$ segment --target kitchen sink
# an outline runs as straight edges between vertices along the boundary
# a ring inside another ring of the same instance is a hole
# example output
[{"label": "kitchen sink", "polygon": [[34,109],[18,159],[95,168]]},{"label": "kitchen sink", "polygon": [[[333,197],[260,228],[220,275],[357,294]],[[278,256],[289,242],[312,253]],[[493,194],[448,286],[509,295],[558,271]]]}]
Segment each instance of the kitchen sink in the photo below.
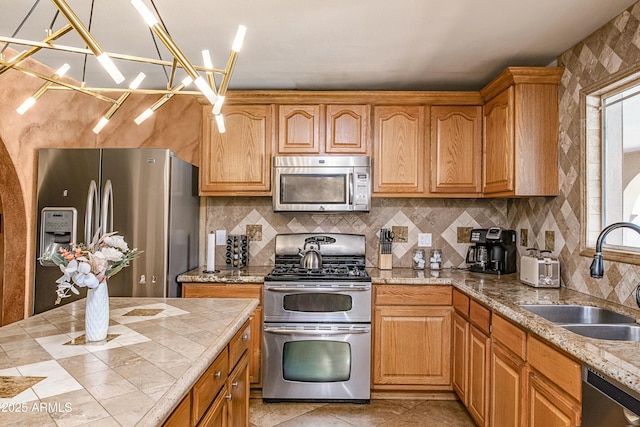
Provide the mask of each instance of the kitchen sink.
[{"label": "kitchen sink", "polygon": [[529,311],[554,323],[563,324],[608,324],[635,323],[635,318],[604,308],[581,305],[570,305],[560,304],[556,305],[546,304],[523,304],[519,306]]},{"label": "kitchen sink", "polygon": [[580,335],[592,338],[605,340],[628,341],[640,341],[640,325],[622,324],[574,324],[572,325],[563,325],[564,328],[570,331]]}]

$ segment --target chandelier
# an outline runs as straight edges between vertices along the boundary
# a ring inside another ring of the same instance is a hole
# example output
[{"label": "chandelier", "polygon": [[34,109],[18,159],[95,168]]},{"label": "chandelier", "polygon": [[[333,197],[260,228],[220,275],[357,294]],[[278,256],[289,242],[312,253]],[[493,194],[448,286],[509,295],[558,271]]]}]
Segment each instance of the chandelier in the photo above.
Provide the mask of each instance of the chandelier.
[{"label": "chandelier", "polygon": [[[174,58],[168,60],[148,58],[104,51],[99,43],[90,32],[93,15],[94,0],[91,1],[91,13],[88,27],[83,23],[65,0],[51,0],[57,9],[52,23],[42,42],[15,38],[16,33],[10,37],[0,36],[0,42],[5,44],[0,54],[0,76],[10,69],[44,80],[43,85],[38,89],[17,108],[17,114],[25,114],[48,90],[74,90],[112,104],[93,127],[93,132],[97,134],[108,124],[110,119],[133,92],[148,95],[160,95],[159,99],[142,112],[134,121],[138,126],[175,95],[203,95],[210,104],[220,133],[224,133],[224,121],[221,112],[228,86],[246,31],[246,27],[239,25],[225,69],[214,69],[209,51],[202,50],[202,66],[195,65],[183,52],[170,35],[155,5],[154,0],[150,0],[155,13],[141,0],[131,0],[131,4],[148,26],[157,49],[157,39],[163,44]],[[79,85],[60,80],[70,68],[68,64],[63,65],[51,76],[23,67],[22,62],[42,49],[50,49],[84,56],[85,64],[87,56],[94,56],[116,85],[125,81],[125,77],[120,71],[112,59],[165,67],[170,67],[166,89],[140,89],[139,86],[146,76],[141,72],[124,88],[119,86],[109,87],[87,87],[84,82]],[[76,32],[86,46],[81,48],[53,43],[72,31]],[[27,48],[10,59],[5,58],[4,51],[9,45],[19,45]],[[69,23],[56,31],[51,28],[59,14],[63,15]],[[188,76],[178,83],[174,82],[178,68],[183,70]],[[31,9],[18,28],[17,33],[41,0],[35,0]],[[122,93],[116,100],[102,93]],[[192,83],[197,89],[192,91],[183,90]],[[221,78],[219,86],[216,83],[216,75]]]}]

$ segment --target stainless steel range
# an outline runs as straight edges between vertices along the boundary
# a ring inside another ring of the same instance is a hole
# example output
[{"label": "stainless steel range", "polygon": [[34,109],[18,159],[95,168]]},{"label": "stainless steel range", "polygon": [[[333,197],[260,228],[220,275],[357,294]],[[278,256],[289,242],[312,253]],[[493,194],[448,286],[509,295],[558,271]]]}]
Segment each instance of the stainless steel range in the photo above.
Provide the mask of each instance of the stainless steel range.
[{"label": "stainless steel range", "polygon": [[[276,236],[275,267],[265,278],[264,293],[264,318],[263,399],[268,402],[279,401],[308,400],[368,402],[370,397],[371,311],[371,280],[365,269],[365,239],[364,235],[326,233],[306,234],[281,234]],[[310,246],[319,254],[313,254],[322,260],[318,268],[303,268],[304,250]]]}]

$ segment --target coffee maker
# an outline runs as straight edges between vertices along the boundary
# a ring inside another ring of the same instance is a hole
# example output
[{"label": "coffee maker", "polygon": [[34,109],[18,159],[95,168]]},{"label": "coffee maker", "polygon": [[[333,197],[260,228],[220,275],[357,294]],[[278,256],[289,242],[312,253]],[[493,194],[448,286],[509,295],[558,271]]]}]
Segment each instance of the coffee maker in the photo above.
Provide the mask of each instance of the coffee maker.
[{"label": "coffee maker", "polygon": [[471,245],[468,250],[465,263],[470,264],[468,271],[495,274],[508,274],[516,272],[516,234],[514,230],[508,230],[497,227],[492,227],[488,229],[472,229],[470,237]]}]

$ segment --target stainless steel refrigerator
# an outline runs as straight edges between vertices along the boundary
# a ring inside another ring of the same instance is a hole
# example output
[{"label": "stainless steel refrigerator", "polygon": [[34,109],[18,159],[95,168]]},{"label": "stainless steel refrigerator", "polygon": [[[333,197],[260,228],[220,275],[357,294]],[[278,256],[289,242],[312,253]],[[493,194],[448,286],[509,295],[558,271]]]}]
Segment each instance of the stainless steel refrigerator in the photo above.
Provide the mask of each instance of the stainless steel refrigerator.
[{"label": "stainless steel refrigerator", "polygon": [[[132,264],[108,280],[109,296],[162,297],[176,297],[181,295],[180,285],[176,280],[177,275],[198,266],[199,200],[197,188],[198,176],[196,167],[179,159],[168,149],[39,149],[37,193],[37,232],[33,313],[39,313],[55,307],[56,293],[56,280],[62,275],[59,267],[38,260],[45,254],[68,246],[72,242],[89,243],[99,226],[108,231],[116,231],[124,237],[130,247],[144,251]],[[80,287],[81,295],[62,299],[63,304],[86,296],[86,289]]]}]

